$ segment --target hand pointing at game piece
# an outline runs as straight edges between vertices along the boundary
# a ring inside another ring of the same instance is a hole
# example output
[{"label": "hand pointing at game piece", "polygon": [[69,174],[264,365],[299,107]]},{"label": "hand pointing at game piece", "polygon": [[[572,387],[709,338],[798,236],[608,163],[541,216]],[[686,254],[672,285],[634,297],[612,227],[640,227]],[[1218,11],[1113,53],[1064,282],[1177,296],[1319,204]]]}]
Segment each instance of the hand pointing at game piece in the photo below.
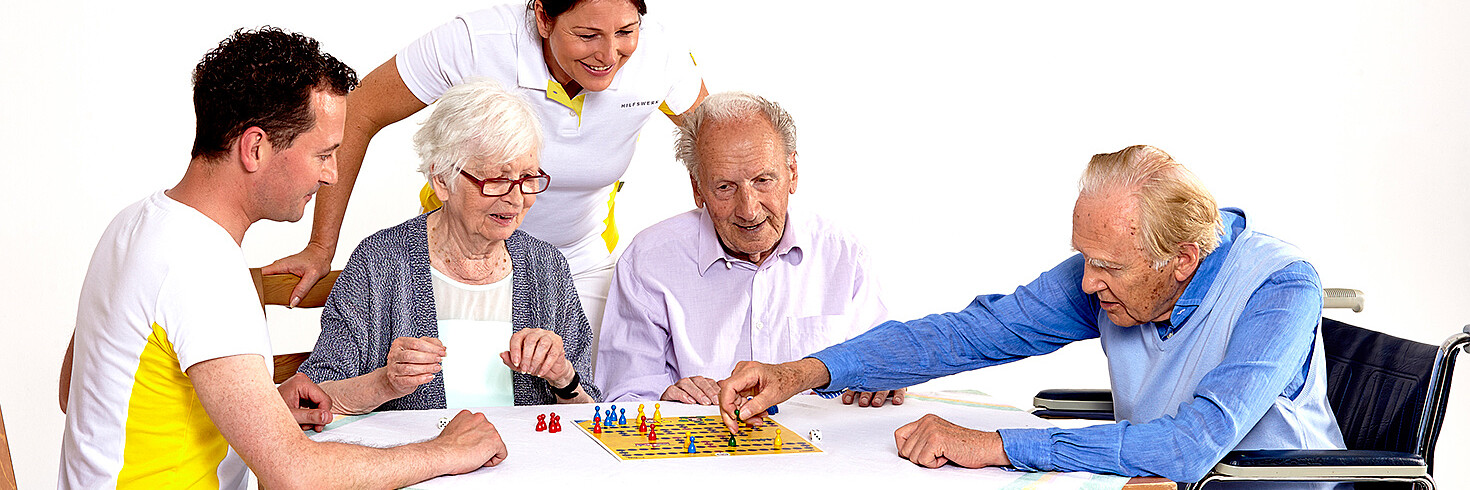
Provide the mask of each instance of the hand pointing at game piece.
[{"label": "hand pointing at game piece", "polygon": [[[743,361],[737,364],[730,377],[720,382],[719,404],[722,420],[731,433],[737,432],[737,422],[756,417],[770,406],[783,402],[802,391],[826,386],[830,380],[830,375],[824,363],[814,358],[805,358],[796,361],[774,365],[750,361]],[[738,421],[735,414],[738,409],[742,413]]]}]

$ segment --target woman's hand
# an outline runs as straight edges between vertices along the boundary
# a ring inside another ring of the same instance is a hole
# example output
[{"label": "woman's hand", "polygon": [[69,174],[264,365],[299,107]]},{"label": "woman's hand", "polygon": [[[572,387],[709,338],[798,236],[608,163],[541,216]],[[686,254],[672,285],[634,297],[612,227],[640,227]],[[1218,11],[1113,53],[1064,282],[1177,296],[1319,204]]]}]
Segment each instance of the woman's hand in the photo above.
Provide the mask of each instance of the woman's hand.
[{"label": "woman's hand", "polygon": [[439,339],[431,337],[399,337],[394,340],[390,347],[385,366],[378,369],[383,379],[383,385],[389,394],[388,399],[395,399],[413,392],[419,386],[432,380],[434,374],[442,370],[442,358],[448,353]]},{"label": "woman's hand", "polygon": [[526,328],[512,335],[509,342],[509,349],[500,355],[504,363],[514,371],[536,376],[545,380],[553,387],[559,389],[566,388],[576,373],[570,361],[566,360],[562,338],[552,331],[539,328]]},{"label": "woman's hand", "polygon": [[319,280],[327,275],[330,271],[333,254],[330,248],[317,245],[313,243],[308,245],[299,253],[279,259],[272,263],[262,268],[261,273],[265,275],[287,273],[295,275],[301,278],[293,289],[288,306],[294,308]]}]

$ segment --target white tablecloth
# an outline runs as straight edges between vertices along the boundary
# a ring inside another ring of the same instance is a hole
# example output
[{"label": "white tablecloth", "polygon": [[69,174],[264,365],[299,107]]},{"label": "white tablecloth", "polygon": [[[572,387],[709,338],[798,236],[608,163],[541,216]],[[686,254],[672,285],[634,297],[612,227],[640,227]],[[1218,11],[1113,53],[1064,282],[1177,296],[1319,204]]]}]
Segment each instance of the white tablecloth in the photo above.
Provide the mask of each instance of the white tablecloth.
[{"label": "white tablecloth", "polygon": [[[539,485],[581,484],[692,485],[684,488],[724,488],[753,485],[757,488],[785,487],[793,484],[872,483],[936,484],[957,488],[1057,488],[1120,489],[1128,478],[1080,473],[1027,473],[997,468],[971,469],[950,465],[936,469],[922,468],[896,456],[894,430],[931,412],[964,427],[987,430],[1012,427],[1049,427],[1050,423],[1015,408],[994,403],[986,397],[972,393],[944,392],[912,394],[904,405],[864,408],[805,394],[782,403],[775,419],[804,438],[811,429],[820,429],[824,438],[815,444],[824,451],[816,454],[761,455],[620,461],[576,427],[572,421],[592,418],[592,404],[490,408],[480,409],[497,428],[508,448],[508,458],[498,466],[462,475],[444,476],[417,485],[413,488],[488,488],[514,484]],[[437,435],[439,418],[453,415],[457,410],[383,412],[340,420],[312,439],[385,447],[429,439]],[[717,415],[716,407],[662,402],[663,417]],[[563,431],[555,434],[534,431],[537,415],[557,412],[563,419]],[[637,403],[617,405],[636,414]],[[653,404],[645,401],[647,415],[653,416]]]}]

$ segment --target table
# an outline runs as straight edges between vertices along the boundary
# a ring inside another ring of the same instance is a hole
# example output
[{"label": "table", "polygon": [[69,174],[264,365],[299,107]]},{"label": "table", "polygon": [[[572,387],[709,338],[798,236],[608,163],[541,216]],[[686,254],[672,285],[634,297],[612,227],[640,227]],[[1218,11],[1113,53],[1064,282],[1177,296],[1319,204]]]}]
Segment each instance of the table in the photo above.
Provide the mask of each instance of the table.
[{"label": "table", "polygon": [[[782,404],[775,419],[803,437],[812,429],[821,429],[823,440],[815,443],[824,452],[812,454],[711,457],[630,461],[618,461],[570,421],[592,418],[593,404],[478,408],[496,426],[508,448],[508,458],[499,465],[462,475],[444,476],[421,483],[412,488],[482,488],[520,483],[541,485],[582,484],[667,484],[726,487],[747,485],[778,486],[856,482],[955,485],[971,488],[1124,488],[1175,488],[1164,478],[1140,479],[1082,473],[1029,473],[997,468],[969,469],[951,465],[935,469],[922,468],[896,456],[893,431],[929,412],[963,426],[987,430],[1005,427],[1050,427],[1049,423],[1016,408],[998,403],[976,392],[911,393],[905,405],[865,408],[811,395],[800,395]],[[313,439],[385,447],[424,440],[437,435],[437,422],[458,410],[380,412],[364,416],[341,418],[319,434],[309,433]],[[663,417],[717,415],[716,407],[662,402]],[[555,434],[534,431],[537,415],[556,412],[563,418],[563,431]],[[635,413],[638,403],[617,405]],[[647,413],[652,414],[653,404],[645,401]]]}]

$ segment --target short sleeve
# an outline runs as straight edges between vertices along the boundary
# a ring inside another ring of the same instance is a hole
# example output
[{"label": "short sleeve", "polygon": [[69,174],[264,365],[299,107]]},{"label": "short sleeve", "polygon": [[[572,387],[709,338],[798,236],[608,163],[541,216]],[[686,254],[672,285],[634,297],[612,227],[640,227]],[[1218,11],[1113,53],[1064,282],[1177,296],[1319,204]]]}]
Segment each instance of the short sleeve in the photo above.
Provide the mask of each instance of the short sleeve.
[{"label": "short sleeve", "polygon": [[173,263],[160,291],[156,315],[158,326],[164,330],[178,358],[181,370],[185,371],[194,364],[212,359],[245,354],[258,354],[270,361],[271,347],[263,310],[248,269],[238,248],[220,250],[216,253],[205,252],[206,246],[179,247],[188,258]]},{"label": "short sleeve", "polygon": [[664,105],[673,115],[683,114],[693,107],[699,96],[703,82],[693,52],[684,40],[671,34],[659,24],[651,22],[648,29],[658,29],[660,35],[664,38],[665,74],[670,83],[669,91],[664,100]]},{"label": "short sleeve", "polygon": [[425,104],[431,104],[451,87],[461,82],[472,73],[474,60],[470,30],[465,18],[460,17],[438,27],[416,40],[396,55],[396,66],[403,82],[418,99]]}]

